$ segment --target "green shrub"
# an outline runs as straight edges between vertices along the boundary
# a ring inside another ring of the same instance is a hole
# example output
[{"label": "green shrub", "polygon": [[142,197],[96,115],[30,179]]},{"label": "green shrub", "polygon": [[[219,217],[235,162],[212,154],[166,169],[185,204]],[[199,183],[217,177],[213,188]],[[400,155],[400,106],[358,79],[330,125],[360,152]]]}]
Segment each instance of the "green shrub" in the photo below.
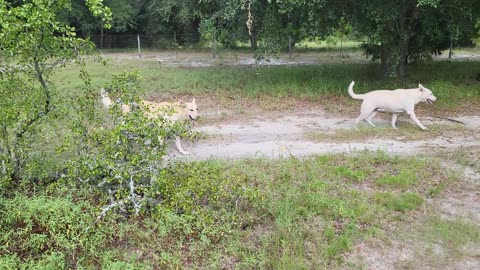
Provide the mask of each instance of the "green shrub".
[{"label": "green shrub", "polygon": [[[87,229],[95,220],[95,209],[86,202],[75,202],[69,198],[56,198],[40,195],[30,198],[24,195],[17,194],[12,199],[0,198],[0,238],[0,265],[6,266],[11,265],[17,265],[21,262],[29,265],[28,269],[34,268],[39,269],[60,269],[76,264],[78,257],[86,258],[95,256],[101,251],[101,247],[106,243],[109,235],[107,227],[88,231]],[[18,256],[22,257],[21,261]]]},{"label": "green shrub", "polygon": [[[65,179],[80,181],[94,189],[102,192],[109,201],[103,208],[99,219],[112,209],[120,210],[125,215],[138,215],[160,207],[179,214],[200,214],[203,208],[223,208],[227,205],[234,205],[236,200],[244,195],[241,185],[236,179],[223,174],[221,167],[213,165],[205,166],[205,163],[192,163],[186,164],[168,161],[165,139],[171,138],[176,135],[187,136],[197,136],[189,132],[181,121],[173,123],[164,117],[152,118],[147,118],[143,112],[148,108],[137,108],[140,102],[136,97],[139,75],[135,72],[116,75],[109,87],[118,100],[109,110],[112,118],[112,124],[102,120],[95,126],[81,126],[77,128],[80,132],[78,137],[73,142],[82,141],[82,146],[78,149],[78,153],[70,162]],[[123,113],[120,107],[124,104],[128,104],[131,109],[129,113]]]}]

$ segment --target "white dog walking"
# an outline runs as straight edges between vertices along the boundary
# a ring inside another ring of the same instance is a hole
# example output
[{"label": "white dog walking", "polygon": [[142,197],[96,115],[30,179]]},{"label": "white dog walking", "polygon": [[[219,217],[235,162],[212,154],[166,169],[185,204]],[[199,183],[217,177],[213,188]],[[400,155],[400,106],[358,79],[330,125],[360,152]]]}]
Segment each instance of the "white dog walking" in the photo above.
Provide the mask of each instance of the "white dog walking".
[{"label": "white dog walking", "polygon": [[392,127],[396,129],[395,125],[398,115],[403,112],[406,112],[410,117],[422,130],[428,129],[424,126],[423,126],[416,116],[414,110],[415,105],[420,102],[427,102],[429,105],[438,99],[433,95],[432,91],[419,84],[418,88],[408,89],[384,90],[377,90],[362,94],[355,94],[353,91],[354,81],[352,81],[348,88],[349,95],[353,98],[363,100],[361,107],[361,114],[355,119],[355,126],[361,121],[364,120],[374,127],[376,126],[370,120],[379,112],[387,112],[392,113]]}]

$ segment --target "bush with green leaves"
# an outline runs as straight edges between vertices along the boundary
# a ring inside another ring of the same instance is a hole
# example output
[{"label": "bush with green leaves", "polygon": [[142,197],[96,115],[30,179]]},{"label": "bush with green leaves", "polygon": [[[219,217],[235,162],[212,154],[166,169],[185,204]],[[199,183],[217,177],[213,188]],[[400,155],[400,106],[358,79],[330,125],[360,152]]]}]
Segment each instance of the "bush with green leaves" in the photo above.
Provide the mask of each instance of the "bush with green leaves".
[{"label": "bush with green leaves", "polygon": [[[77,37],[75,28],[70,26],[66,21],[58,18],[59,14],[63,12],[67,13],[72,11],[72,4],[70,0],[49,1],[45,0],[15,2],[0,1],[0,119],[0,177],[0,184],[7,187],[12,180],[18,180],[24,178],[24,171],[30,152],[31,141],[40,141],[45,139],[45,133],[38,130],[54,122],[56,117],[62,114],[61,109],[63,104],[59,98],[55,88],[50,79],[54,71],[72,62],[78,62],[83,63],[83,56],[91,52],[94,46],[90,41]],[[105,20],[105,28],[109,27],[108,22],[111,16],[110,9],[103,7],[101,0],[90,0],[85,3],[92,14]]]},{"label": "bush with green leaves", "polygon": [[[167,140],[178,135],[182,137],[197,137],[199,133],[188,131],[187,124],[180,121],[173,122],[167,117],[172,111],[151,119],[144,114],[148,110],[137,97],[139,74],[134,71],[114,76],[112,83],[107,86],[114,101],[109,109],[96,107],[96,121],[84,122],[89,126],[82,126],[83,122],[79,120],[77,130],[82,131],[69,141],[75,145],[65,146],[66,150],[76,148],[77,153],[70,162],[64,178],[90,187],[101,192],[110,199],[97,218],[105,216],[108,211],[115,209],[128,216],[132,214],[139,215],[159,207],[181,214],[189,214],[202,212],[204,207],[209,208],[235,204],[236,200],[244,195],[239,181],[233,181],[231,177],[221,174],[221,169],[201,168],[195,163],[184,163],[172,161],[167,152]],[[122,106],[128,106],[129,112],[122,111]],[[75,146],[79,141],[83,143],[79,146]]]},{"label": "bush with green leaves", "polygon": [[87,230],[95,218],[95,208],[86,201],[74,201],[71,196],[56,198],[41,194],[37,194],[31,198],[21,194],[16,194],[11,198],[0,197],[0,244],[0,269],[19,269],[21,264],[26,269],[36,268],[56,269],[74,268],[80,261],[95,257],[102,253],[102,246],[106,244],[113,234],[108,226],[97,227],[93,230]]}]

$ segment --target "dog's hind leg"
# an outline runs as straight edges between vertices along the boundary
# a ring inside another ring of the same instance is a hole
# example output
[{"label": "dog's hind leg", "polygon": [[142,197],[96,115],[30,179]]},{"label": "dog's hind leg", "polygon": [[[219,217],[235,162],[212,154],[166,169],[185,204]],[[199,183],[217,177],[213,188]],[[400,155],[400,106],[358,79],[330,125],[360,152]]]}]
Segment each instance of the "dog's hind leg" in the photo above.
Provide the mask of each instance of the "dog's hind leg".
[{"label": "dog's hind leg", "polygon": [[182,148],[181,143],[180,137],[178,136],[176,136],[175,139],[175,144],[179,152],[184,155],[189,155],[190,153]]},{"label": "dog's hind leg", "polygon": [[358,116],[355,120],[355,127],[357,126],[359,122],[366,119],[369,115],[370,114],[363,114],[362,112],[362,114]]},{"label": "dog's hind leg", "polygon": [[375,110],[373,111],[369,114],[365,120],[373,127],[376,127],[371,121],[375,115],[376,115],[378,111]]},{"label": "dog's hind leg", "polygon": [[397,113],[392,113],[392,118],[391,123],[393,128],[396,129],[397,129],[396,124],[396,122],[398,115]]},{"label": "dog's hind leg", "polygon": [[[361,113],[355,120],[355,127],[357,126],[360,121],[364,120],[366,121],[370,124],[375,127],[368,119],[373,112],[374,114],[375,108],[371,108],[363,106],[363,103],[361,109]],[[373,117],[376,113],[372,116],[370,117]]]},{"label": "dog's hind leg", "polygon": [[407,111],[407,112],[412,120],[423,130],[427,130],[427,128],[421,124],[421,123],[417,117],[416,116],[413,110],[409,110],[411,111]]}]

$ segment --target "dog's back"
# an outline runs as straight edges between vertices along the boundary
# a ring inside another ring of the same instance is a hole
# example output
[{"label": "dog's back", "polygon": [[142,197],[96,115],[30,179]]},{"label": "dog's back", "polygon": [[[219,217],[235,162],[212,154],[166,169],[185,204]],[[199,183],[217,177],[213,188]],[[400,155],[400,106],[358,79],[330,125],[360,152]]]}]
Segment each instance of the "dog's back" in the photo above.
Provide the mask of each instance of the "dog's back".
[{"label": "dog's back", "polygon": [[142,103],[145,108],[147,117],[152,118],[163,116],[170,120],[174,121],[179,120],[187,120],[186,118],[184,119],[180,116],[184,115],[184,107],[181,103],[177,102],[172,103],[166,102],[157,103],[148,101],[142,101]]}]

